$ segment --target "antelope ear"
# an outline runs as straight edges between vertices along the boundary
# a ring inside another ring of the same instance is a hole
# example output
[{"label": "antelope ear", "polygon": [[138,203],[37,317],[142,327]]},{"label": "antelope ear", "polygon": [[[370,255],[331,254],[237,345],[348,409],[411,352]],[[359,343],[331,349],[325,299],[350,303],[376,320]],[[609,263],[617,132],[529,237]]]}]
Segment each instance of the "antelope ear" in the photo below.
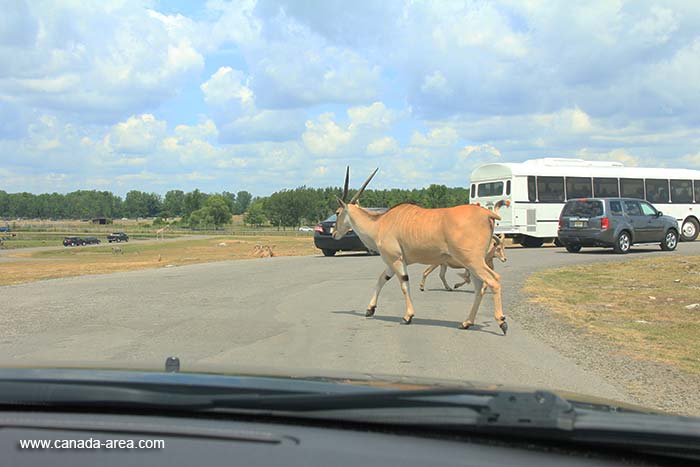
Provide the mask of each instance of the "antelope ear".
[{"label": "antelope ear", "polygon": [[336,198],[340,207],[345,208],[346,208],[346,204],[340,197],[336,196]]}]

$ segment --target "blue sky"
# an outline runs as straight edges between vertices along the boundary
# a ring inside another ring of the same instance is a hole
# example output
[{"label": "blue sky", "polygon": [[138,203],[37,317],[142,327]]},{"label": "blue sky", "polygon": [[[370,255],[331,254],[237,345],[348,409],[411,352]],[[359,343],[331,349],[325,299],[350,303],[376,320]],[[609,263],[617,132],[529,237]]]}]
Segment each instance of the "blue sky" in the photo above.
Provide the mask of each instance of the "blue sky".
[{"label": "blue sky", "polygon": [[106,189],[122,194],[133,188],[163,193],[169,189],[248,190],[258,196],[304,184],[315,186],[340,185],[345,165],[351,165],[356,186],[375,165],[381,170],[373,183],[375,187],[420,187],[435,183],[466,187],[471,170],[482,163],[550,156],[621,161],[627,165],[700,168],[700,3],[676,1],[401,1],[211,1],[123,0],[92,2],[11,0],[3,2],[6,15],[0,18],[0,188],[6,191],[65,192],[77,189]]}]

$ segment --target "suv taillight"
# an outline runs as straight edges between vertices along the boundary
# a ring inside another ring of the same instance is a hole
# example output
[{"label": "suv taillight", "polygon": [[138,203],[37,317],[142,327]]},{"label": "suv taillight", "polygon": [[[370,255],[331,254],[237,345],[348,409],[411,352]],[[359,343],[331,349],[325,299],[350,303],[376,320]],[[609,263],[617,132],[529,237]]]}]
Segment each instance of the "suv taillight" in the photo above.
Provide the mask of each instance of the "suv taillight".
[{"label": "suv taillight", "polygon": [[323,233],[324,231],[323,227],[321,225],[317,225],[314,227],[314,231],[316,232]]},{"label": "suv taillight", "polygon": [[563,220],[561,216],[558,221],[558,229],[561,230],[563,226]]},{"label": "suv taillight", "polygon": [[609,218],[605,217],[601,219],[601,230],[607,230],[609,227]]}]

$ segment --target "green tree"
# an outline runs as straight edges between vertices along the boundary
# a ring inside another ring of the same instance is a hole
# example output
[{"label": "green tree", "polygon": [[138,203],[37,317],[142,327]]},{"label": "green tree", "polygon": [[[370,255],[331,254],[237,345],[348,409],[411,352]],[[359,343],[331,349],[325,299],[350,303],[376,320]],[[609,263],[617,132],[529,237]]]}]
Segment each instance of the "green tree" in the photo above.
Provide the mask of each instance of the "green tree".
[{"label": "green tree", "polygon": [[171,190],[166,193],[164,198],[163,205],[163,214],[169,217],[180,216],[184,214],[185,208],[185,193],[181,190]]},{"label": "green tree", "polygon": [[183,215],[188,216],[192,213],[202,208],[208,196],[206,193],[202,193],[199,189],[196,189],[191,192],[187,193],[184,198],[184,210]]},{"label": "green tree", "polygon": [[252,199],[252,195],[246,191],[239,191],[236,196],[235,200],[235,204],[233,210],[232,209],[233,214],[241,214],[245,213]]},{"label": "green tree", "polygon": [[211,195],[206,199],[204,209],[207,209],[213,220],[214,225],[219,226],[230,223],[232,214],[230,208],[228,201],[223,195]]},{"label": "green tree", "polygon": [[248,225],[259,226],[267,222],[265,215],[263,203],[261,199],[256,199],[249,205],[248,209],[243,218],[243,222]]}]

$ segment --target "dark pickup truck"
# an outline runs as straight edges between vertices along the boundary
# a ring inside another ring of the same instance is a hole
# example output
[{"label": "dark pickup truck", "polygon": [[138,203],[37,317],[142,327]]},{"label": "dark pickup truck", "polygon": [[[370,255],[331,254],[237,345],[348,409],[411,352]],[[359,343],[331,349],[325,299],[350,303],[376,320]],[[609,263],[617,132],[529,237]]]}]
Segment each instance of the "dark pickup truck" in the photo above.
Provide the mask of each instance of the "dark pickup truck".
[{"label": "dark pickup truck", "polygon": [[109,243],[116,242],[128,242],[129,238],[127,234],[123,232],[115,232],[108,235],[107,239]]},{"label": "dark pickup truck", "polygon": [[68,246],[81,246],[86,244],[85,240],[79,237],[74,236],[70,236],[68,237],[64,237],[63,241],[63,245],[67,247]]}]

